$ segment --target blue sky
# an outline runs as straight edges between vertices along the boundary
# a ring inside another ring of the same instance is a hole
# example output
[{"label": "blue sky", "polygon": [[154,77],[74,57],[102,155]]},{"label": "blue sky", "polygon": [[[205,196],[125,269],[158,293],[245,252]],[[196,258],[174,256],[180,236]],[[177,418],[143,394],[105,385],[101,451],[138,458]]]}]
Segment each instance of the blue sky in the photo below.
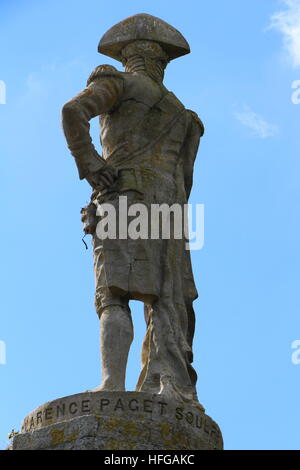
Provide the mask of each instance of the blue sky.
[{"label": "blue sky", "polygon": [[[60,124],[60,111],[63,104],[83,88],[90,73],[98,64],[109,63],[121,68],[119,64],[97,53],[98,40],[108,28],[127,16],[142,12],[161,17],[181,31],[191,45],[192,54],[170,63],[164,82],[187,107],[196,111],[205,123],[206,130],[197,159],[191,203],[205,203],[205,247],[192,253],[195,278],[200,295],[195,304],[197,320],[194,348],[199,396],[207,411],[221,426],[226,449],[300,449],[299,409],[300,366],[292,363],[292,342],[300,338],[299,291],[300,186],[299,181],[300,106],[292,103],[292,83],[300,78],[300,0],[252,0],[179,1],[133,0],[108,2],[91,0],[86,3],[76,0],[0,0],[0,79],[6,83],[6,104],[0,104],[0,152],[2,226],[1,235],[1,291],[0,339],[6,343],[7,365],[0,365],[0,448],[4,448],[11,428],[18,429],[25,415],[46,401],[92,388],[100,383],[99,327],[93,304],[94,285],[91,250],[85,251],[79,210],[89,199],[89,186],[78,180],[76,167],[66,147]],[[128,366],[127,389],[133,391],[139,372],[140,348],[145,328],[141,303],[133,303],[135,337]],[[96,120],[92,125],[92,133],[99,150]]]}]

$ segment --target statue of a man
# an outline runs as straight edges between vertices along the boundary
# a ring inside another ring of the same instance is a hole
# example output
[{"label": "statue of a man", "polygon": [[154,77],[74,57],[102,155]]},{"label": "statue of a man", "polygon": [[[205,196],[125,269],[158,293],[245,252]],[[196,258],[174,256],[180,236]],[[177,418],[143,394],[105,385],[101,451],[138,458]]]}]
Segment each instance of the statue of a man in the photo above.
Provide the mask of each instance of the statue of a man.
[{"label": "statue of a man", "polygon": [[[126,72],[121,72],[109,65],[98,66],[88,79],[87,88],[63,106],[63,127],[70,151],[75,158],[81,180],[86,179],[93,189],[91,208],[110,202],[115,208],[118,219],[124,215],[119,204],[120,196],[127,197],[127,204],[142,203],[149,209],[154,204],[171,206],[176,203],[183,207],[187,203],[192,185],[193,167],[200,139],[204,131],[202,122],[194,112],[187,110],[174,94],[168,91],[163,84],[164,70],[169,61],[190,52],[187,42],[176,29],[159,19],[145,14],[139,14],[118,23],[104,35],[99,44],[99,51],[122,62]],[[142,349],[142,368],[136,391],[165,394],[186,401],[197,401],[196,388],[197,375],[191,364],[193,359],[192,344],[195,323],[193,305],[197,293],[194,283],[189,253],[184,237],[177,239],[172,229],[169,239],[160,236],[155,239],[125,239],[119,236],[114,239],[100,239],[90,225],[89,231],[93,233],[94,265],[96,284],[95,306],[100,319],[103,384],[97,390],[109,391],[124,390],[127,359],[133,336],[133,329],[129,301],[133,299],[144,302],[147,330]],[[98,154],[89,136],[89,120],[100,115],[102,158]],[[97,211],[95,227],[101,217]]]}]

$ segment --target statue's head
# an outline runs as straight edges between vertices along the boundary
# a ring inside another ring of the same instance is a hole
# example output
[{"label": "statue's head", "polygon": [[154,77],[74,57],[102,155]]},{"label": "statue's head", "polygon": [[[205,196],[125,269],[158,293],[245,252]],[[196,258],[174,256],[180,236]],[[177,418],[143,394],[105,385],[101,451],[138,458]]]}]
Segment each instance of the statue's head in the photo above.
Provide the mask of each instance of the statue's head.
[{"label": "statue's head", "polygon": [[107,55],[121,62],[125,65],[127,71],[141,71],[144,66],[144,71],[155,79],[162,80],[165,67],[169,61],[181,56],[189,53],[190,49],[187,42],[180,32],[170,25],[162,20],[147,14],[137,14],[122,21],[108,30],[99,42],[98,51],[103,54]]},{"label": "statue's head", "polygon": [[122,59],[122,63],[125,67],[127,72],[146,72],[150,77],[159,82],[163,81],[164,71],[170,59],[168,55],[164,50],[159,43],[153,41],[141,40],[136,40],[123,48],[121,52]]}]

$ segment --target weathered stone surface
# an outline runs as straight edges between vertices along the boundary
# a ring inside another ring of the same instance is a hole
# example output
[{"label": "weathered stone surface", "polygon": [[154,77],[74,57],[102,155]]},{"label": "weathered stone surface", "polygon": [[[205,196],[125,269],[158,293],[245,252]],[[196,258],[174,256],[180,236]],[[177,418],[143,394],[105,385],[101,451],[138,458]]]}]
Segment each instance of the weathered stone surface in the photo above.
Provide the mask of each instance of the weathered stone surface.
[{"label": "weathered stone surface", "polygon": [[[94,268],[96,284],[95,306],[100,319],[102,371],[102,382],[97,390],[106,391],[124,390],[127,360],[133,337],[133,326],[129,301],[134,300],[143,301],[147,328],[142,350],[142,368],[135,390],[150,393],[162,393],[197,404],[196,373],[192,366],[193,358],[192,344],[195,326],[195,314],[192,303],[198,296],[193,276],[189,249],[182,229],[185,225],[184,216],[193,181],[193,168],[204,126],[196,113],[186,108],[177,97],[164,86],[163,79],[168,61],[190,51],[187,42],[179,32],[161,20],[145,14],[138,14],[117,24],[102,38],[100,50],[120,60],[125,67],[124,73],[109,65],[98,66],[90,76],[86,88],[63,106],[62,123],[68,146],[75,159],[81,179],[86,179],[93,188],[91,202],[82,212],[86,233],[93,235]],[[102,156],[97,153],[89,132],[89,121],[96,116],[100,117]],[[99,231],[108,208],[116,230]],[[167,209],[168,230],[159,214],[153,216],[152,209],[158,206]],[[145,227],[134,234],[130,229],[136,225]],[[180,219],[171,215],[175,206]]]},{"label": "weathered stone surface", "polygon": [[121,56],[121,50],[134,40],[147,39],[145,40],[157,42],[162,45],[168,54],[170,60],[189,53],[190,49],[188,43],[179,31],[159,18],[146,14],[138,14],[130,17],[113,26],[102,38],[97,49],[101,53],[120,60]]},{"label": "weathered stone surface", "polygon": [[66,397],[46,403],[35,410],[25,418],[21,433],[14,438],[11,446],[13,450],[76,450],[84,449],[105,450],[198,450],[223,449],[223,443],[220,429],[214,421],[199,409],[195,407],[171,400],[159,395],[153,395],[141,392],[87,392]]},{"label": "weathered stone surface", "polygon": [[[197,292],[193,276],[190,255],[182,228],[186,227],[184,217],[193,181],[193,168],[204,126],[196,113],[185,108],[178,98],[163,85],[164,71],[169,61],[189,52],[189,45],[179,32],[161,20],[142,13],[125,20],[112,28],[100,41],[100,51],[121,61],[126,70],[122,73],[110,65],[103,65],[96,68],[89,78],[85,89],[63,106],[62,123],[68,146],[75,159],[81,179],[86,179],[93,189],[90,204],[81,211],[86,233],[93,235],[94,266],[96,282],[95,306],[100,319],[102,370],[102,384],[93,391],[62,398],[42,405],[25,418],[21,434],[15,436],[11,445],[14,450],[22,449],[185,450],[223,449],[223,442],[220,430],[215,422],[206,415],[198,400],[196,388],[197,375],[192,366],[195,317],[193,305]],[[142,366],[135,392],[125,392],[125,377],[128,354],[134,336],[129,300],[138,300],[144,303],[146,334],[142,349]],[[89,120],[100,115],[101,140],[103,155],[99,155],[91,140]],[[118,226],[118,233],[98,230],[109,207]],[[168,237],[159,215],[152,217],[152,208],[158,206],[168,208]],[[147,236],[130,232],[133,224],[147,226]],[[171,216],[175,205],[181,214],[180,218]],[[126,234],[119,224],[125,217]],[[140,212],[140,219],[132,218]]]},{"label": "weathered stone surface", "polygon": [[[197,375],[192,366],[195,323],[194,301],[198,296],[193,276],[190,255],[184,232],[186,208],[193,183],[193,168],[204,126],[196,113],[185,108],[178,98],[163,85],[165,69],[169,61],[190,52],[189,44],[174,27],[157,18],[143,13],[124,20],[109,30],[100,41],[99,51],[122,62],[126,72],[121,72],[110,65],[99,65],[90,76],[85,89],[64,105],[62,112],[62,123],[68,146],[75,159],[81,179],[86,179],[93,189],[90,204],[82,210],[82,220],[85,224],[85,233],[93,235],[94,266],[96,282],[95,306],[100,319],[101,335],[102,384],[95,390],[58,399],[44,404],[25,417],[21,433],[13,438],[10,448],[38,450],[102,449],[107,450],[194,450],[223,449],[223,442],[220,428],[205,412],[198,400],[196,388]],[[128,354],[133,338],[133,326],[129,303],[130,299],[144,302],[146,333],[142,349],[142,367],[135,392],[125,392],[125,377]],[[109,205],[119,228],[117,233],[107,237],[97,230]],[[89,121],[96,116],[100,117],[101,139],[103,155],[99,155],[91,139]],[[169,232],[167,237],[159,216],[152,217],[152,209],[157,206],[166,208]],[[148,224],[147,236],[139,232],[131,237],[129,227]],[[118,223],[125,218],[126,236]],[[175,206],[181,214],[179,221],[173,212]],[[140,212],[140,220],[132,218]],[[123,203],[126,199],[126,211]]]}]

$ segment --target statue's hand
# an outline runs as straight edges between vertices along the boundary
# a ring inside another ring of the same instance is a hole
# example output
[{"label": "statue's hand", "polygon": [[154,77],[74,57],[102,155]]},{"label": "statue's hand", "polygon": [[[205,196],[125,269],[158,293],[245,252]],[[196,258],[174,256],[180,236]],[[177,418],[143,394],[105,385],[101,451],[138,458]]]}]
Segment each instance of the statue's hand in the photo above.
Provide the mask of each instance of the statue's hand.
[{"label": "statue's hand", "polygon": [[114,182],[117,177],[117,170],[111,166],[107,164],[106,163],[105,167],[100,170],[87,179],[93,187],[94,189],[98,190],[102,190],[108,188],[113,185]]}]

